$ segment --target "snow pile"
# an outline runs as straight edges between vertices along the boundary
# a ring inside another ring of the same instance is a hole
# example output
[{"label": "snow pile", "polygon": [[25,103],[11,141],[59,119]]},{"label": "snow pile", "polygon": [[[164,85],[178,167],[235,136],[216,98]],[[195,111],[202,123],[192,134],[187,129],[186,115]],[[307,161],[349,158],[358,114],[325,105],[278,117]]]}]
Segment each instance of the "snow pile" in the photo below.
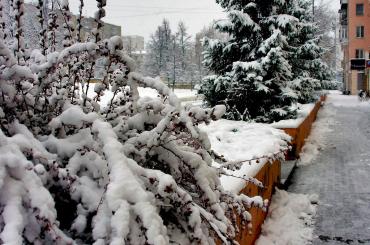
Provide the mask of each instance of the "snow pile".
[{"label": "snow pile", "polygon": [[314,109],[315,105],[314,103],[309,103],[311,104],[298,104],[297,107],[297,118],[295,119],[280,120],[280,121],[272,123],[271,126],[277,128],[297,128],[306,118],[311,112]]},{"label": "snow pile", "polygon": [[308,195],[291,193],[281,190],[276,189],[276,192],[273,197],[269,209],[268,216],[262,227],[262,232],[259,238],[256,242],[256,245],[278,245],[297,244],[302,245],[309,244],[313,237],[314,221],[318,199],[318,195]]},{"label": "snow pile", "polygon": [[[241,163],[240,169],[226,170],[226,174],[221,177],[222,186],[227,190],[238,193],[245,187],[246,181],[240,178],[247,178],[254,177],[264,165],[268,163],[269,159],[275,158],[279,158],[288,147],[288,142],[290,141],[290,137],[282,131],[271,127],[269,125],[226,120],[222,119],[211,123],[208,125],[201,125],[200,128],[208,134],[211,142],[211,149],[219,155],[222,155],[226,161],[237,164]],[[248,160],[263,157],[267,157],[257,160]],[[214,163],[218,168],[221,164]]]},{"label": "snow pile", "polygon": [[[328,105],[325,105],[318,113],[316,121],[313,123],[310,135],[306,140],[304,145],[300,154],[300,158],[297,164],[300,165],[307,165],[313,162],[317,156],[320,150],[327,145],[327,134],[332,131],[331,127],[334,122],[332,118],[334,113],[336,113],[335,109]],[[328,102],[332,101],[332,97],[329,95]]]}]

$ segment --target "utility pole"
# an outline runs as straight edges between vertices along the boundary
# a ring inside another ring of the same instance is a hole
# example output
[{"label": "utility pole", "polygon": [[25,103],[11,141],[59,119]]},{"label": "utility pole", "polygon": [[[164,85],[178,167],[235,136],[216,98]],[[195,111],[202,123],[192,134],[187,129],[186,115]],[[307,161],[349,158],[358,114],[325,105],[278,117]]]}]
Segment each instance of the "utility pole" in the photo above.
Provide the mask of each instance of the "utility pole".
[{"label": "utility pole", "polygon": [[334,59],[333,66],[335,74],[336,74],[337,68],[337,24],[335,23],[333,23],[334,35]]},{"label": "utility pole", "polygon": [[173,92],[175,88],[176,78],[176,36],[174,36],[173,41],[173,79],[172,90]]}]

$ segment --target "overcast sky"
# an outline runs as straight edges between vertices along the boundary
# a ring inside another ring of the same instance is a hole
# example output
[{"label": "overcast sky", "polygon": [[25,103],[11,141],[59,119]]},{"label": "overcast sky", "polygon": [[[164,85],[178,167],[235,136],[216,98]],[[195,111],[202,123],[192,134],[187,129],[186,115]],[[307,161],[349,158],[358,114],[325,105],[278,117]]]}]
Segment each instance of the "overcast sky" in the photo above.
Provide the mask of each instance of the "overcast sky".
[{"label": "overcast sky", "polygon": [[[176,29],[178,21],[184,21],[189,30],[189,34],[193,35],[203,28],[203,26],[207,26],[212,20],[217,19],[224,18],[225,15],[220,7],[215,2],[215,0],[107,0],[107,15],[104,19],[104,21],[122,26],[122,35],[139,35],[144,36],[146,40],[149,38],[150,34],[154,32],[157,26],[161,24],[163,18],[169,19],[172,29]],[[96,9],[96,0],[85,0],[85,5],[84,15],[92,16]],[[71,9],[75,12],[78,10],[79,1],[75,0],[70,0]]]},{"label": "overcast sky", "polygon": [[[218,19],[225,18],[225,14],[215,0],[107,0],[107,15],[103,21],[122,26],[122,35],[139,35],[144,36],[146,41],[155,30],[157,26],[161,24],[163,18],[169,19],[172,29],[176,29],[177,24],[180,20],[184,21],[189,30],[189,33],[193,36],[205,26],[209,25],[214,19]],[[85,0],[85,6],[83,14],[91,17],[96,10],[96,0]],[[334,9],[338,9],[339,5],[339,0],[323,0]],[[69,0],[72,11],[76,13],[78,9],[79,0]]]}]

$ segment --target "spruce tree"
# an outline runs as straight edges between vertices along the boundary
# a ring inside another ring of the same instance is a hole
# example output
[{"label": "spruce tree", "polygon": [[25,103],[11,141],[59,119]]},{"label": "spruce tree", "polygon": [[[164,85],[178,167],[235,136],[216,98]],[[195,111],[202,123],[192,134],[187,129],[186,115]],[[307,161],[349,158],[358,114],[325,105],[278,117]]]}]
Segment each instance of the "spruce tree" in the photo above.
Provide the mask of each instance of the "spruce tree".
[{"label": "spruce tree", "polygon": [[333,78],[333,73],[326,63],[324,62],[322,58],[325,52],[324,48],[319,45],[320,37],[316,36],[317,30],[317,25],[313,23],[313,16],[311,10],[312,4],[306,0],[299,0],[294,2],[289,10],[290,14],[297,18],[299,21],[294,32],[292,32],[289,38],[291,49],[289,60],[292,65],[293,77],[295,78],[290,82],[290,87],[295,90],[298,96],[298,102],[303,103],[309,103],[315,101],[317,98],[318,93],[315,91],[322,89],[326,89],[331,82],[328,82]]},{"label": "spruce tree", "polygon": [[[227,117],[230,119],[263,122],[271,122],[295,117],[294,105],[297,101],[304,102],[311,99],[314,90],[320,88],[320,80],[324,80],[327,75],[323,72],[314,74],[315,70],[328,70],[320,58],[322,53],[314,38],[314,26],[308,10],[309,4],[304,0],[269,1],[217,0],[219,4],[228,11],[228,19],[216,23],[215,27],[218,31],[229,34],[229,39],[225,41],[208,39],[204,39],[205,53],[205,65],[215,74],[204,79],[201,88],[200,92],[204,94],[209,105],[224,104],[228,107]],[[304,51],[312,52],[312,54],[303,53]]]},{"label": "spruce tree", "polygon": [[[296,96],[287,85],[292,76],[291,67],[288,61],[288,43],[279,21],[280,13],[276,13],[278,1],[261,1],[257,3],[253,1],[221,1],[217,2],[229,12],[228,20],[217,22],[215,27],[218,31],[228,33],[230,38],[226,41],[205,39],[205,65],[216,74],[206,78],[203,83],[201,90],[210,104],[224,103],[228,109],[227,117],[236,120],[254,120],[260,122],[270,122],[293,117],[295,113],[291,106],[295,101]],[[274,14],[277,18],[270,18]]]}]

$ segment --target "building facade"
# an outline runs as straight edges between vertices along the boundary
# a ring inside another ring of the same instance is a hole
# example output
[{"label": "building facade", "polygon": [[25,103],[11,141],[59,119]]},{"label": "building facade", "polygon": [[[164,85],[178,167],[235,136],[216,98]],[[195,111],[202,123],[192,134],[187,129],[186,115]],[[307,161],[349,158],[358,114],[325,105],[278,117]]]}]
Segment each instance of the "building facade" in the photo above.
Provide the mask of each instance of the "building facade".
[{"label": "building facade", "polygon": [[359,90],[363,90],[370,91],[370,12],[370,0],[341,0],[340,19],[341,28],[340,31],[340,37],[343,53],[343,62],[342,60],[344,90],[348,90],[353,94],[357,94]]}]

